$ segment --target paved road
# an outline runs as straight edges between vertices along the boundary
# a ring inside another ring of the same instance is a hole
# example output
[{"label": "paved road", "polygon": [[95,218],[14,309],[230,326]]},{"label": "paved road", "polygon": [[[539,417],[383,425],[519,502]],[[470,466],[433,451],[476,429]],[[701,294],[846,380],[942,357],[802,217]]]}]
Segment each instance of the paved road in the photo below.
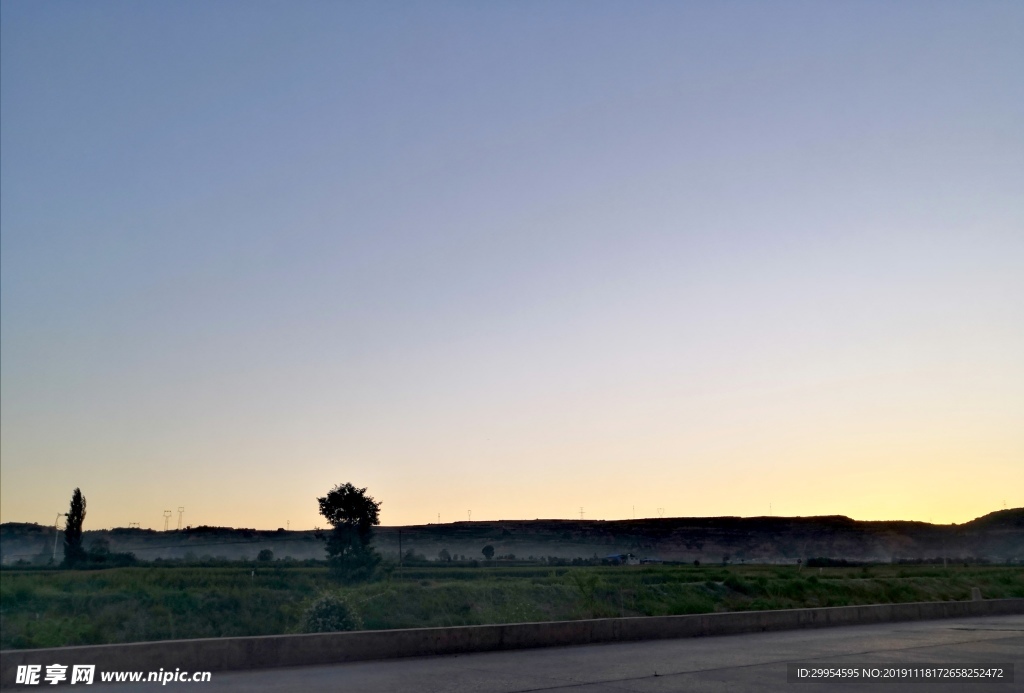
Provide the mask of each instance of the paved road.
[{"label": "paved road", "polygon": [[[1024,616],[999,616],[698,638],[405,659],[338,665],[213,674],[211,683],[92,685],[92,691],[192,691],[208,693],[319,691],[349,691],[363,693],[427,692],[498,693],[541,691],[556,693],[662,693],[672,691],[716,692],[727,691],[786,691],[790,693],[884,691],[981,691],[996,693],[1024,691]],[[787,683],[787,664],[791,662],[826,663],[919,664],[1014,663],[1017,682],[929,682],[893,684],[874,682]]]}]

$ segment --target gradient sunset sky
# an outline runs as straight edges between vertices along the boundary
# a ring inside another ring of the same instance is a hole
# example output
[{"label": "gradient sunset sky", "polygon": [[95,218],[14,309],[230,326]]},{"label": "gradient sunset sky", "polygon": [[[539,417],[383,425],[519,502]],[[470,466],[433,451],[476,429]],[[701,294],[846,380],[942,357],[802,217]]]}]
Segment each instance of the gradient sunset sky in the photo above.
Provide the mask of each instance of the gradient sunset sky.
[{"label": "gradient sunset sky", "polygon": [[298,529],[324,525],[314,498],[349,480],[383,501],[382,524],[533,518],[691,516],[825,515],[958,523],[1024,501],[1024,2],[960,2],[48,2],[5,0],[0,7],[0,435],[0,520],[52,523],[78,485],[89,501],[86,527],[163,527],[163,510],[185,506],[185,524]]}]

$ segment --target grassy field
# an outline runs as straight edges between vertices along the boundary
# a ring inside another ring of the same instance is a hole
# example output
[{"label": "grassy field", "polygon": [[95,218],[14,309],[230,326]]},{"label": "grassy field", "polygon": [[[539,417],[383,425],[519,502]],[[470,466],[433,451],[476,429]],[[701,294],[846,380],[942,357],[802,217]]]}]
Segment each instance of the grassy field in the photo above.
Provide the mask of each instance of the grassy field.
[{"label": "grassy field", "polygon": [[325,568],[278,564],[207,567],[137,567],[90,571],[4,571],[0,577],[0,649],[26,648],[186,638],[298,633],[306,609],[317,596],[330,591],[342,592],[355,606],[366,629],[376,629],[699,613],[725,611],[969,599],[971,587],[979,587],[986,598],[1024,597],[1024,571],[1019,567],[872,566],[861,568],[804,568],[769,566],[718,566],[405,568],[382,580],[345,589],[328,581]]}]

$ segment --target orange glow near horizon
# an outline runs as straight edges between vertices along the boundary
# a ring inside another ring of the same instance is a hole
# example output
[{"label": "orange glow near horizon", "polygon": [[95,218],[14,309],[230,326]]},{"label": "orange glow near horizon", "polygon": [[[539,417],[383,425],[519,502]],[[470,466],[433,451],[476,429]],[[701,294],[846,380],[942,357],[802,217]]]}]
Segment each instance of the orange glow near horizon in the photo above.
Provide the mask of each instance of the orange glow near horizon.
[{"label": "orange glow near horizon", "polygon": [[323,526],[315,499],[340,482],[369,488],[387,525],[497,519],[633,517],[846,515],[854,519],[959,523],[1024,502],[1024,131],[1020,64],[1024,3],[835,3],[575,3],[265,3],[257,13],[210,3],[2,3],[2,213],[0,241],[0,522],[51,523],[79,486],[89,502],[86,529],[129,525],[163,529],[163,511],[185,506],[184,523],[273,529]]}]

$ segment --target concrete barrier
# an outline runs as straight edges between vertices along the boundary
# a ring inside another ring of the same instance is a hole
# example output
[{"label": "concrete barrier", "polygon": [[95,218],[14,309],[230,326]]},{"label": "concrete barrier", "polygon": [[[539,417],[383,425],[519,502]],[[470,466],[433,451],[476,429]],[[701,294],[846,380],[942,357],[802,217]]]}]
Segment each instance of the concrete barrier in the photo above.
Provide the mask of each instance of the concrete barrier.
[{"label": "concrete barrier", "polygon": [[95,664],[98,671],[155,671],[159,670],[220,671],[327,664],[406,657],[656,639],[678,638],[944,618],[1024,614],[1024,599],[1001,599],[976,601],[908,603],[767,611],[753,611],[655,617],[640,617],[471,626],[182,640],[24,650],[0,651],[0,686],[13,686],[17,665],[31,664],[51,665]]}]

